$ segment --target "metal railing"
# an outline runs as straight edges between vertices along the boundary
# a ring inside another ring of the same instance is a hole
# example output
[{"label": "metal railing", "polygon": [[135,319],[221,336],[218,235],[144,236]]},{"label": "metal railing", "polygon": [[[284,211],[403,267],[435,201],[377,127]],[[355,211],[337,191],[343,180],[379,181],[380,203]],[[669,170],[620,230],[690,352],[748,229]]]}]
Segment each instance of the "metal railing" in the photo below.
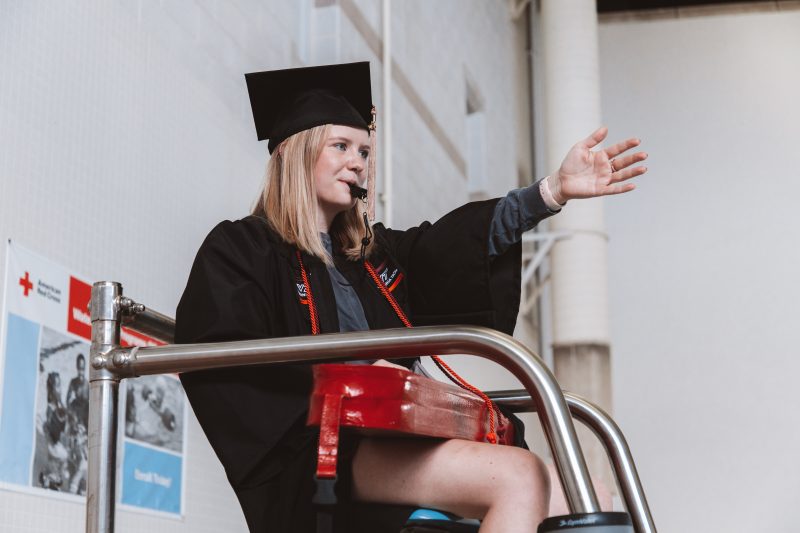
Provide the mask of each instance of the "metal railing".
[{"label": "metal railing", "polygon": [[114,533],[117,427],[120,380],[128,377],[226,367],[297,362],[318,363],[322,362],[371,359],[377,352],[388,358],[408,358],[432,354],[464,354],[480,356],[500,364],[513,373],[526,389],[529,395],[494,393],[500,402],[535,409],[551,449],[569,507],[573,513],[594,513],[600,510],[570,414],[570,409],[602,438],[612,459],[628,507],[638,533],[655,533],[641,486],[622,434],[606,414],[582,400],[566,400],[555,379],[544,363],[526,347],[508,335],[482,327],[454,326],[370,331],[260,340],[137,348],[120,346],[120,324],[171,342],[175,323],[166,316],[153,312],[123,296],[121,284],[114,282],[98,282],[93,285],[91,301],[92,339],[91,348],[88,471],[86,531],[90,533]]},{"label": "metal railing", "polygon": [[[609,415],[599,407],[580,396],[564,391],[564,397],[572,416],[591,429],[603,445],[608,456],[626,509],[631,516],[634,528],[637,533],[656,533],[656,529],[630,449],[621,430]],[[530,395],[524,390],[489,391],[487,395],[495,402],[515,412],[534,412],[536,407]]]}]

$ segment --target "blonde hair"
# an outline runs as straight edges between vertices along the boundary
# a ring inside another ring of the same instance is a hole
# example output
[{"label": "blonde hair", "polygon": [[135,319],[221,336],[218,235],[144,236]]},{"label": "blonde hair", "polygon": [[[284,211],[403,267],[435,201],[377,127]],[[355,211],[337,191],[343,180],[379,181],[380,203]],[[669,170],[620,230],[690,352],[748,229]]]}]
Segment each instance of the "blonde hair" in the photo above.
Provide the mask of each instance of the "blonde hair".
[{"label": "blonde hair", "polygon": [[[305,130],[291,136],[281,143],[268,161],[264,187],[251,213],[266,219],[271,227],[283,240],[312,255],[316,256],[329,265],[334,264],[321,239],[317,223],[317,205],[314,175],[314,168],[329,135],[330,125],[322,125]],[[365,233],[364,221],[357,201],[352,208],[338,214],[334,219],[329,230],[332,241],[340,246],[349,260],[358,260],[361,256],[361,240]],[[369,256],[374,244],[374,238],[365,249],[365,257]]]}]

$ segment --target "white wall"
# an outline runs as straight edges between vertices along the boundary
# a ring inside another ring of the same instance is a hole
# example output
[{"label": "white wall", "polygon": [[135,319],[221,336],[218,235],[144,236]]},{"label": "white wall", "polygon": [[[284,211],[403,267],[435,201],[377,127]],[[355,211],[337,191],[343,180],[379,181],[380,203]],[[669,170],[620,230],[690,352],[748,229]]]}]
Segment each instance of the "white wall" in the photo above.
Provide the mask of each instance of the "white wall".
[{"label": "white wall", "polygon": [[[444,0],[433,3],[422,0],[392,2],[394,26],[392,48],[398,65],[413,76],[412,81],[430,109],[445,128],[448,136],[466,159],[466,122],[467,79],[471,80],[483,99],[487,130],[490,176],[490,195],[501,195],[516,185],[516,147],[507,145],[513,141],[511,126],[517,118],[513,98],[515,89],[514,38],[512,21],[504,4],[479,1]],[[439,216],[468,200],[466,175],[460,175],[435,141],[431,138],[419,116],[409,106],[408,99],[395,89],[394,128],[397,135],[393,162],[397,197],[396,226],[407,226],[433,216]],[[429,187],[432,175],[436,180],[436,188]]]},{"label": "white wall", "polygon": [[[312,10],[312,0],[257,2],[139,0],[112,2],[0,2],[0,243],[10,238],[90,278],[122,281],[127,294],[165,313],[173,314],[197,248],[208,230],[221,219],[245,216],[260,186],[266,157],[266,143],[257,143],[242,73],[301,65],[303,58],[313,62],[314,48],[298,38],[303,27],[301,1]],[[513,139],[514,43],[513,26],[504,3],[393,1],[394,58],[461,158],[465,157],[466,80],[468,76],[484,96],[492,171],[491,194],[501,194],[516,184],[517,147]],[[395,225],[401,226],[440,216],[467,199],[467,183],[408,97],[395,87],[394,108]],[[244,531],[244,521],[221,469],[193,417],[189,427],[185,520],[178,521],[119,511],[116,531],[191,532]],[[82,531],[84,512],[82,505],[4,491],[0,497],[0,531]],[[380,33],[380,3],[373,0],[341,0],[342,9],[361,18],[342,15],[338,61],[372,60],[373,90],[380,106],[380,62],[363,32]],[[4,263],[5,246],[0,247],[0,269]]]},{"label": "white wall", "polygon": [[628,436],[660,531],[797,532],[795,509],[800,499],[800,417],[797,413],[796,376],[800,369],[797,329],[800,261],[800,209],[800,167],[797,156],[800,132],[800,11],[602,23],[600,34],[603,111],[613,136],[640,135],[650,156],[650,172],[631,196],[607,200],[612,328],[616,417]]}]

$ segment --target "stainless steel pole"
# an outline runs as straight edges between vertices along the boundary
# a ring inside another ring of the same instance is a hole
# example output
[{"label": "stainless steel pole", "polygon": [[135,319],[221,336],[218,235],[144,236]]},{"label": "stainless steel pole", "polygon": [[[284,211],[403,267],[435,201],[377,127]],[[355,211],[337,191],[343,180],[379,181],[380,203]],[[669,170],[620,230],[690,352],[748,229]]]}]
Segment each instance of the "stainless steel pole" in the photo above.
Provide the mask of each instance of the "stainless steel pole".
[{"label": "stainless steel pole", "polygon": [[[606,412],[580,396],[565,392],[564,396],[573,417],[579,420],[592,430],[604,446],[610,460],[627,510],[631,516],[636,533],[656,533],[656,529],[651,513],[630,449],[622,432],[618,426]],[[529,412],[535,409],[534,401],[526,391],[520,390],[488,392],[489,397],[498,404],[517,412]]]},{"label": "stainless steel pole", "polygon": [[154,310],[147,308],[142,304],[137,303],[126,297],[121,297],[120,302],[120,306],[122,313],[122,324],[127,327],[168,343],[174,342],[175,320]]},{"label": "stainless steel pole", "polygon": [[86,524],[86,533],[113,533],[115,513],[116,459],[118,401],[119,376],[109,369],[107,359],[114,349],[119,347],[120,333],[120,308],[118,304],[122,293],[121,284],[112,282],[97,282],[92,288],[90,308],[92,325],[92,341],[90,351],[90,384],[88,446],[88,470]]},{"label": "stainless steel pole", "polygon": [[462,326],[408,328],[261,340],[139,348],[117,348],[105,361],[107,370],[124,377],[268,363],[315,362],[374,358],[376,352],[387,358],[402,358],[432,354],[468,354],[481,356],[501,364],[512,372],[531,394],[554,456],[568,504],[573,513],[592,513],[600,511],[567,404],[555,379],[542,361],[526,347],[508,335],[487,328]]},{"label": "stainless steel pole", "polygon": [[632,519],[636,533],[657,533],[647,500],[634,462],[629,447],[623,434],[618,426],[609,415],[597,406],[577,396],[565,392],[565,398],[574,417],[589,427],[602,442],[612,463],[626,507]]}]

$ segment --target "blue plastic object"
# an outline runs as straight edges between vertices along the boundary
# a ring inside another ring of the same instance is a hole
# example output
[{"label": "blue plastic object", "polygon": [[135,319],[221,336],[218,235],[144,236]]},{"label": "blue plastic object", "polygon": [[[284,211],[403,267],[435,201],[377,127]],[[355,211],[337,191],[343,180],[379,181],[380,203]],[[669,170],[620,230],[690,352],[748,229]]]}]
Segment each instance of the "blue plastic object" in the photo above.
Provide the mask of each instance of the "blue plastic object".
[{"label": "blue plastic object", "polygon": [[404,532],[411,532],[420,531],[431,532],[436,531],[458,533],[473,533],[477,532],[480,525],[480,520],[462,518],[456,515],[432,509],[422,509],[415,510],[408,518]]},{"label": "blue plastic object", "polygon": [[454,515],[448,514],[440,511],[429,509],[418,509],[413,512],[409,518],[409,520],[452,520],[455,518],[459,518]]}]

